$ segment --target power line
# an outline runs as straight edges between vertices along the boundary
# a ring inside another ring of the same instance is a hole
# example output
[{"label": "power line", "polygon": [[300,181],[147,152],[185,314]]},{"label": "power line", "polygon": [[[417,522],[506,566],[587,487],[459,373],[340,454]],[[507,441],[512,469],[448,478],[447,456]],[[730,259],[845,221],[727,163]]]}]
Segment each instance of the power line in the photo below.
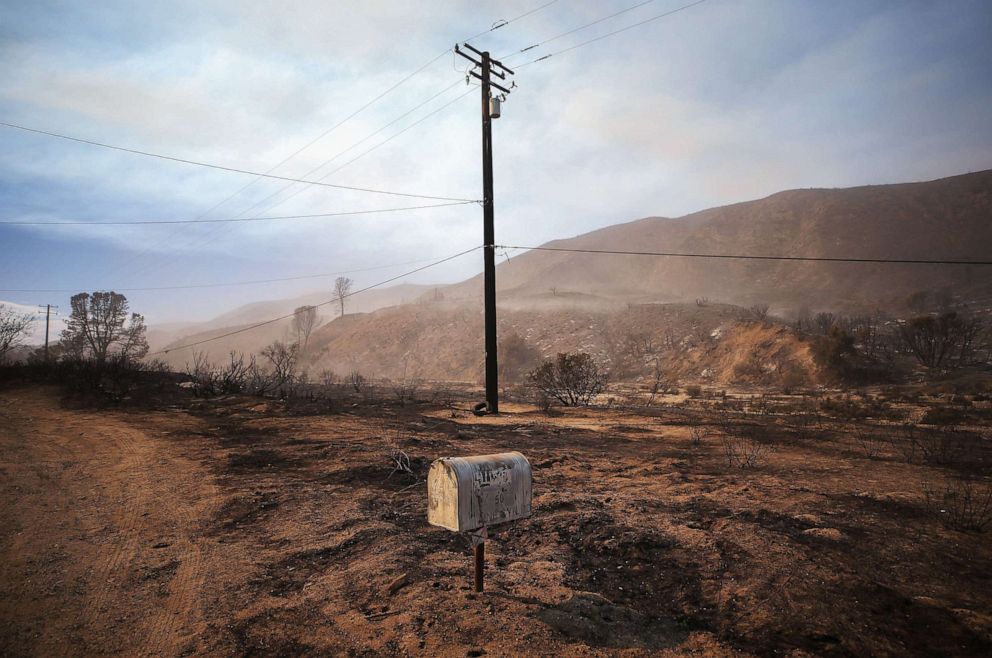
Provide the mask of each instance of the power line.
[{"label": "power line", "polygon": [[131,226],[154,225],[196,224],[245,222],[256,222],[280,220],[308,219],[386,213],[426,209],[465,205],[477,203],[473,201],[460,201],[446,203],[394,208],[361,210],[299,215],[199,219],[169,220],[123,221],[105,221],[99,222],[77,221],[0,221],[0,225],[62,226],[66,225],[95,227],[102,226],[114,226],[127,225]]},{"label": "power line", "polygon": [[[408,126],[402,129],[346,162],[331,170],[318,179],[320,181],[324,180],[334,174],[362,158],[440,112],[475,91],[473,88],[458,96],[427,114]],[[302,187],[274,204],[267,207],[268,210],[279,206],[308,189],[307,187]],[[280,192],[287,188],[283,188]]]},{"label": "power line", "polygon": [[182,290],[253,285],[313,279],[379,270],[425,262],[433,260],[432,258],[425,258],[375,266],[341,271],[276,278],[197,284],[143,287],[118,287],[114,286],[92,287],[81,286],[67,289],[0,289],[1,293],[72,293],[88,289],[97,289],[112,290],[118,292],[144,292]]},{"label": "power line", "polygon": [[842,262],[847,263],[921,264],[938,265],[978,265],[983,266],[992,265],[992,261],[938,260],[830,257],[788,256],[751,255],[733,254],[716,254],[668,252],[624,251],[593,249],[580,249],[548,247],[497,245],[497,248],[541,251],[598,254],[623,255],[717,259],[763,260],[770,261]]},{"label": "power line", "polygon": [[[347,122],[420,73],[446,54],[446,52],[435,57],[418,68],[360,107],[344,118],[340,120],[304,145],[264,172],[269,174],[288,162],[309,148]],[[256,183],[257,177],[218,203],[202,215],[208,214],[237,196]]]},{"label": "power line", "polygon": [[[380,100],[403,84],[423,71],[449,51],[446,50],[430,60],[402,79],[366,103],[346,117],[339,121],[302,147],[298,149],[265,172],[267,174],[272,172],[301,153],[351,119]],[[201,214],[199,218],[205,217],[255,184],[259,179],[255,178]],[[123,266],[119,266],[118,270],[148,253],[148,248],[133,256]],[[258,204],[255,204],[240,213],[244,215]]]},{"label": "power line", "polygon": [[707,0],[696,0],[696,1],[666,12],[661,13],[625,27],[615,30],[563,49],[537,58],[531,61],[519,65],[515,68],[521,68],[576,49],[640,26],[680,12],[703,3]]},{"label": "power line", "polygon": [[[381,128],[363,138],[325,163],[332,161],[342,154],[373,136],[382,130],[435,98],[458,84],[457,80],[455,83],[447,87],[392,121]],[[265,202],[291,187],[295,183],[288,183],[276,191],[263,198],[262,200],[254,203],[242,211],[237,217],[243,216],[255,209],[263,206]],[[202,244],[208,244],[214,242],[218,234],[215,230],[213,233],[209,233],[206,240],[190,239],[186,241],[186,247],[191,246],[199,241]],[[303,175],[303,178],[309,177],[313,173],[320,169],[324,165],[322,164]],[[270,210],[279,205],[289,198],[275,204],[271,204],[265,209]],[[335,170],[337,171],[358,159],[356,158]],[[141,271],[148,271],[150,265],[146,265]],[[362,154],[358,157],[362,157],[376,147]],[[146,249],[141,252],[141,255],[150,251]],[[133,262],[136,258],[129,259],[128,263]],[[306,187],[302,189],[310,189]]]},{"label": "power line", "polygon": [[[267,170],[265,174],[269,174],[288,162],[318,142],[344,124],[422,72],[448,53],[452,51],[450,47],[435,56],[345,117]],[[507,25],[539,11],[557,2],[557,0],[552,0],[507,21],[502,21],[488,29],[481,32],[467,40],[471,40]],[[206,215],[252,186],[258,179],[254,179],[239,189],[204,213]]]},{"label": "power line", "polygon": [[[470,90],[465,93],[437,108],[417,121],[401,130],[350,160],[324,175],[329,176],[346,167],[407,131],[461,99],[474,90]],[[274,204],[269,205],[267,209],[270,210],[286,202],[293,197],[309,188],[304,187],[300,189]],[[476,202],[457,202],[450,205],[463,205]],[[258,205],[250,207],[249,211]]]},{"label": "power line", "polygon": [[113,150],[208,168],[279,180],[316,185],[345,190],[423,199],[449,201],[475,201],[470,199],[447,197],[390,191],[305,180],[220,165],[127,148],[61,134],[4,122],[0,122],[0,126],[6,127]]},{"label": "power line", "polygon": [[[477,246],[404,273],[379,282],[347,294],[313,305],[315,308],[339,302],[341,300],[386,284],[449,261],[477,250],[481,246]],[[290,313],[210,338],[186,344],[173,348],[160,350],[149,355],[165,354],[207,343],[251,330],[293,317],[296,313]]]},{"label": "power line", "polygon": [[502,60],[518,56],[523,53],[548,44],[559,39],[583,30],[638,8],[657,1],[658,0],[645,0],[643,1],[588,23],[545,39],[535,44],[523,48],[498,59]]},{"label": "power line", "polygon": [[[469,42],[474,40],[479,37],[499,29],[533,14],[544,9],[549,6],[556,3],[559,0],[553,0],[521,14],[512,19],[507,20],[497,21],[492,27],[462,41]],[[443,55],[452,50],[449,49],[441,54]]]},{"label": "power line", "polygon": [[[305,173],[302,177],[306,178],[314,174],[347,152],[394,124],[461,83],[459,79],[415,106],[351,145]],[[263,205],[268,201],[293,186],[296,183],[288,183],[249,207],[244,212],[248,212]],[[322,181],[331,174],[328,174],[316,180]]]}]

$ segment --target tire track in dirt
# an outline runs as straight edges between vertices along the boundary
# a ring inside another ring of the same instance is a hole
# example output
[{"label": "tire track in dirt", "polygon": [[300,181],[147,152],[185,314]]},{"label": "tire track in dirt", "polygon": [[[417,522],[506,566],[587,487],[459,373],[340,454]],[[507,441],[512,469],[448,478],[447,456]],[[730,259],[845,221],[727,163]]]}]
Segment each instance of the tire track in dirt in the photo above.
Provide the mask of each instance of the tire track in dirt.
[{"label": "tire track in dirt", "polygon": [[[92,628],[108,626],[111,598],[116,596],[124,579],[122,568],[134,554],[138,541],[137,527],[138,523],[138,512],[130,486],[107,502],[114,507],[113,519],[114,531],[104,544],[105,550],[100,552],[100,561],[94,570],[95,576],[90,584],[94,587],[91,604],[87,610],[86,625]],[[119,437],[116,432],[108,433],[100,431],[96,439],[103,449],[117,455],[118,462],[104,465],[110,470],[136,474],[140,463],[132,442],[126,433]],[[83,426],[84,431],[78,434],[83,437],[87,426],[91,426],[94,419],[93,415],[75,416],[67,424],[67,428],[78,429]],[[112,453],[108,459],[115,459]],[[90,429],[90,435],[95,433]]]},{"label": "tire track in dirt", "polygon": [[[167,655],[180,653],[183,638],[179,635],[182,628],[192,622],[192,618],[197,612],[197,593],[205,582],[204,552],[191,535],[191,530],[196,519],[190,512],[188,501],[175,501],[176,504],[168,505],[174,521],[176,534],[172,542],[175,552],[183,558],[168,586],[169,596],[155,615],[149,620],[148,651],[154,655]],[[159,477],[149,483],[154,499],[163,501],[176,494],[174,484]],[[188,491],[183,491],[184,498],[190,497]],[[188,483],[184,483],[183,489],[188,489]]]},{"label": "tire track in dirt", "polygon": [[[84,649],[104,651],[115,648],[141,655],[169,656],[179,654],[201,616],[197,596],[205,581],[204,553],[192,533],[196,517],[192,511],[209,505],[211,485],[193,462],[175,452],[167,442],[154,440],[140,429],[129,425],[125,414],[63,411],[49,395],[32,393],[10,414],[21,429],[20,436],[31,436],[31,447],[25,463],[57,472],[57,476],[45,490],[48,501],[56,500],[54,513],[64,517],[82,506],[95,517],[97,529],[82,544],[87,555],[75,556],[85,585],[75,628],[79,629]],[[179,564],[165,585],[165,600],[148,595],[151,587],[140,579],[139,567],[149,568],[148,561],[170,554]],[[152,547],[158,542],[168,543],[168,549],[160,554]],[[64,654],[72,648],[63,642],[53,653]],[[127,630],[116,631],[123,622]]]}]

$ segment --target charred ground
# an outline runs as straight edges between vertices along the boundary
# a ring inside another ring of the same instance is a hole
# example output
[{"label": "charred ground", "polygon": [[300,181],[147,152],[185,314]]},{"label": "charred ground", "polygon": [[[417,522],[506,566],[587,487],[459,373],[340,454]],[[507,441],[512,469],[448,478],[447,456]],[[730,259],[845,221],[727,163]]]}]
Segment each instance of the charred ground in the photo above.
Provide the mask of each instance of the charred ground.
[{"label": "charred ground", "polygon": [[[892,390],[817,399],[789,396],[668,397],[649,407],[571,409],[549,415],[529,405],[509,403],[499,418],[476,418],[466,411],[473,397],[448,390],[450,400],[399,404],[375,396],[342,394],[333,400],[282,401],[230,395],[201,401],[176,396],[158,405],[102,411],[62,406],[56,389],[28,385],[6,388],[2,394],[4,493],[0,633],[4,655],[46,655],[71,648],[91,652],[232,655],[522,655],[675,654],[732,655],[987,655],[992,648],[992,555],[987,534],[957,528],[934,494],[962,481],[988,489],[992,467],[988,401],[969,396]],[[431,460],[444,455],[524,451],[534,466],[534,516],[497,532],[489,547],[488,592],[479,596],[470,590],[468,541],[426,524],[424,475]],[[754,466],[740,469],[727,452],[749,441],[761,448]],[[919,424],[931,410],[961,408],[952,425]],[[413,473],[397,472],[390,456],[402,449]]]}]

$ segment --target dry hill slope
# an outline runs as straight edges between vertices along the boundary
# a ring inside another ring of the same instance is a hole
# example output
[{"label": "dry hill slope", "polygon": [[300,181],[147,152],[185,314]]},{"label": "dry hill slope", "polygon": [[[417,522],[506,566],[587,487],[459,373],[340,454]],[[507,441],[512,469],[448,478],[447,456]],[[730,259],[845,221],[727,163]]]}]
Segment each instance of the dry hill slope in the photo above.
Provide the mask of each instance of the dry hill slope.
[{"label": "dry hill slope", "polygon": [[[181,325],[178,329],[170,331],[154,325],[149,332],[149,343],[152,350],[167,349],[173,350],[185,344],[209,339],[277,317],[292,313],[294,309],[304,305],[318,304],[333,298],[333,292],[324,290],[289,299],[261,301],[239,307],[206,322]],[[292,337],[291,320],[283,320],[196,347],[214,361],[223,359],[232,350],[246,353],[257,352],[274,340],[288,340]],[[368,312],[409,302],[435,287],[415,284],[401,284],[396,286],[362,292],[346,300],[347,313]],[[192,350],[184,349],[158,356],[174,367],[182,368],[192,357]],[[327,322],[338,314],[337,306],[332,304],[318,308],[321,321]]]},{"label": "dry hill slope", "polygon": [[[723,260],[543,252],[528,252],[498,266],[502,333],[511,329],[524,336],[561,334],[563,342],[553,349],[602,348],[602,341],[583,338],[597,333],[609,315],[621,316],[629,303],[693,301],[701,297],[732,304],[769,303],[780,313],[800,306],[849,312],[879,309],[902,311],[906,298],[916,291],[950,289],[963,301],[992,298],[992,267]],[[759,200],[708,210],[677,219],[647,218],[552,242],[547,246],[586,249],[873,258],[980,260],[992,253],[992,170],[923,183],[788,191]],[[341,372],[354,367],[375,375],[475,380],[481,362],[481,279],[477,277],[442,289],[445,302],[439,303],[425,286],[401,286],[383,291],[365,306],[352,302],[350,311],[373,310],[421,296],[420,302],[334,320],[317,330],[311,340],[311,355],[319,354],[318,364]],[[175,344],[213,337],[316,300],[301,298],[247,306],[208,323]],[[231,350],[256,352],[273,340],[289,337],[289,320],[204,345],[215,361]],[[190,357],[190,350],[171,353],[167,361],[181,367]],[[661,332],[662,324],[652,324],[643,330]],[[700,363],[702,369],[721,368]]]},{"label": "dry hill slope", "polygon": [[[651,217],[544,244],[561,248],[830,257],[981,260],[992,252],[992,170],[921,183],[786,191],[758,200],[707,210],[676,219]],[[692,300],[699,297],[739,304],[762,302],[778,307],[809,305],[815,308],[848,309],[900,306],[907,295],[922,289],[952,288],[959,293],[992,295],[992,277],[988,268],[911,265],[787,262],[643,257],[529,251],[498,267],[498,284],[503,303],[519,302],[550,291],[591,294],[627,301]],[[448,298],[477,299],[482,283],[478,277],[445,290]]]}]

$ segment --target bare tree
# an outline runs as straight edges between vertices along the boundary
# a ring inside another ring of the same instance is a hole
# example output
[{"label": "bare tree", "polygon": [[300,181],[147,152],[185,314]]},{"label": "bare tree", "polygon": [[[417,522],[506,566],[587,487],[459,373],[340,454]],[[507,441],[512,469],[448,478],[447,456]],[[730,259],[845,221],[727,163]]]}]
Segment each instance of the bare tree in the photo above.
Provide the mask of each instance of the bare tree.
[{"label": "bare tree", "polygon": [[949,312],[936,316],[922,316],[911,319],[900,327],[900,336],[905,346],[917,359],[921,365],[933,369],[940,368],[946,360],[950,361],[955,360],[960,364],[966,363],[970,357],[973,343],[981,328],[981,323],[977,319],[963,316],[955,312]]},{"label": "bare tree", "polygon": [[143,316],[136,313],[128,315],[129,307],[125,295],[112,292],[79,293],[71,298],[71,313],[66,327],[60,339],[67,351],[82,356],[88,352],[101,365],[111,353],[126,359],[141,359],[147,352],[146,329]]},{"label": "bare tree", "polygon": [[343,318],[345,305],[345,299],[348,297],[352,287],[353,280],[347,277],[338,277],[335,282],[335,287],[334,289],[336,298],[339,302],[340,306],[340,314]]},{"label": "bare tree", "polygon": [[26,335],[33,316],[29,313],[21,313],[10,307],[0,303],[0,364],[4,361],[8,352],[19,345]]},{"label": "bare tree", "polygon": [[838,324],[839,319],[834,313],[828,312],[819,312],[813,319],[813,325],[816,332],[825,336],[830,334],[831,330]]},{"label": "bare tree", "polygon": [[280,397],[285,397],[290,394],[295,379],[298,353],[298,345],[288,345],[279,341],[275,341],[262,350],[261,355],[268,360],[272,370],[272,379],[274,387],[278,390]]},{"label": "bare tree", "polygon": [[302,343],[305,349],[308,343],[309,336],[318,323],[317,307],[309,304],[295,309],[292,324],[293,329],[297,336],[297,343]]}]

